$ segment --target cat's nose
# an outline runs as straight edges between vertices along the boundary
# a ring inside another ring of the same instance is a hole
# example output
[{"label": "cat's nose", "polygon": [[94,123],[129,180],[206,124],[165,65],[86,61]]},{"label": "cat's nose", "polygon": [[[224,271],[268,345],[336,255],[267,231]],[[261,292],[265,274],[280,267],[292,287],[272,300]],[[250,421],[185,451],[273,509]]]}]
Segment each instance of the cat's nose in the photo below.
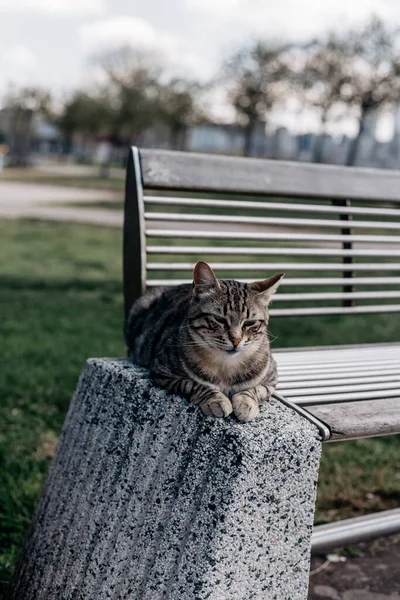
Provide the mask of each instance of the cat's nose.
[{"label": "cat's nose", "polygon": [[231,341],[234,347],[236,348],[239,344],[241,342],[241,338],[231,338]]}]

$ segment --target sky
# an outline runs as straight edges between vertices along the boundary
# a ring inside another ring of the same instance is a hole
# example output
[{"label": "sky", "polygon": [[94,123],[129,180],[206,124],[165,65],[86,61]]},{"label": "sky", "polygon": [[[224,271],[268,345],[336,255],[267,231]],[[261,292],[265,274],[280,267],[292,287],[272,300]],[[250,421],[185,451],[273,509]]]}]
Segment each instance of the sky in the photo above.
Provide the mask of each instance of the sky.
[{"label": "sky", "polygon": [[[319,35],[330,28],[339,28],[363,22],[374,12],[393,25],[400,26],[400,0],[135,0],[0,0],[0,93],[9,83],[39,85],[50,88],[58,94],[64,94],[78,86],[90,86],[91,77],[90,56],[103,50],[129,44],[136,48],[158,52],[177,73],[204,80],[215,75],[223,57],[253,39],[300,40]],[[286,110],[274,116],[275,124],[282,124],[300,130],[314,127],[311,116],[297,114],[294,110]],[[391,120],[384,119],[380,128],[383,138]],[[351,134],[353,125],[349,122],[346,127]]]}]

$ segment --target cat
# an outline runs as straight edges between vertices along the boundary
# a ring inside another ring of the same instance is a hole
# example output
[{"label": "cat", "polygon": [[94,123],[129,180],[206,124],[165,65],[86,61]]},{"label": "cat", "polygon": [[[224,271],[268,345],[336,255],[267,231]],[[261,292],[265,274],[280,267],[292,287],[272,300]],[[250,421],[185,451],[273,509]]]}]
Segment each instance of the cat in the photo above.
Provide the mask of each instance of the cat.
[{"label": "cat", "polygon": [[249,422],[259,415],[259,404],[269,399],[277,383],[276,363],[271,354],[267,330],[269,302],[285,274],[276,275],[268,279],[249,284],[231,280],[218,280],[210,266],[204,262],[198,262],[194,269],[192,285],[185,284],[169,288],[158,288],[146,293],[133,304],[125,325],[125,336],[131,359],[139,365],[149,369],[151,378],[155,385],[185,397],[199,406],[206,415],[225,417],[233,412],[240,422]]}]

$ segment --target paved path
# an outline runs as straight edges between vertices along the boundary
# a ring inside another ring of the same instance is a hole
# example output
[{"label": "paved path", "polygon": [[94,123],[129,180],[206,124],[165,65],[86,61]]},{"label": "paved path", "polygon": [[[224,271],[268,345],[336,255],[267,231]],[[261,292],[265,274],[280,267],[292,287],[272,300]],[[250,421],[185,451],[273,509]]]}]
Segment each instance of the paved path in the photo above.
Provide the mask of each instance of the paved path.
[{"label": "paved path", "polygon": [[24,204],[48,203],[89,202],[93,201],[119,199],[122,194],[105,190],[90,189],[75,187],[54,185],[31,183],[26,183],[3,181],[0,178],[0,204],[8,203],[17,204],[19,203]]},{"label": "paved path", "polygon": [[[10,182],[0,180],[0,216],[19,218],[35,218],[47,220],[58,220],[83,222],[118,227],[122,226],[122,212],[115,210],[108,210],[95,208],[79,207],[80,203],[98,202],[104,200],[121,200],[121,194],[109,191],[77,188],[52,185]],[[65,204],[76,204],[76,206],[62,206]]]},{"label": "paved path", "polygon": [[[90,176],[98,177],[100,167],[95,165],[84,165],[65,163],[51,162],[53,163],[43,163],[35,166],[36,171],[50,175],[73,176],[91,177]],[[120,179],[125,179],[125,169],[117,167],[111,167],[109,170],[110,177]]]}]

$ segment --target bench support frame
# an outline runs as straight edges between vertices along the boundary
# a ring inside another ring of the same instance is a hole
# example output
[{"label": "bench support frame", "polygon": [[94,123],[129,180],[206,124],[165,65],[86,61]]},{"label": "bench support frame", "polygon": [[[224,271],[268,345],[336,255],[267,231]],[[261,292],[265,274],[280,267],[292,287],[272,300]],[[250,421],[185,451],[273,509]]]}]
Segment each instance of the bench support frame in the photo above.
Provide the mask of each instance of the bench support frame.
[{"label": "bench support frame", "polygon": [[[132,147],[128,157],[125,198],[123,248],[123,275],[124,287],[125,315],[126,317],[134,301],[143,294],[146,288],[146,242],[144,212],[143,191],[139,150],[135,147]],[[137,235],[132,236],[132,231],[137,232]]]}]

